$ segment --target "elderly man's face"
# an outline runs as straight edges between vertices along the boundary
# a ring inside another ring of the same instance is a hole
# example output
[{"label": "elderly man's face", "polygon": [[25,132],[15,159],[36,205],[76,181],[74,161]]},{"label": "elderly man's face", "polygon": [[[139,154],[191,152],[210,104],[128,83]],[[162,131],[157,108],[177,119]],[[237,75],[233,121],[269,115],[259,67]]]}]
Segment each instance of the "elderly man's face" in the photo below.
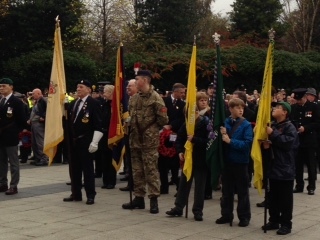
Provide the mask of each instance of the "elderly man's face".
[{"label": "elderly man's face", "polygon": [[6,96],[10,94],[13,90],[13,89],[12,85],[6,84],[0,84],[0,94]]}]

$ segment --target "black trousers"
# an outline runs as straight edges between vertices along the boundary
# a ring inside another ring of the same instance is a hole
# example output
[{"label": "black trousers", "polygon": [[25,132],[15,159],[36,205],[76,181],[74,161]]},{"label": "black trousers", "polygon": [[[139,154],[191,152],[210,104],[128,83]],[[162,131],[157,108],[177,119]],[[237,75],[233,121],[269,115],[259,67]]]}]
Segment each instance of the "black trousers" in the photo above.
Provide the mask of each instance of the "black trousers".
[{"label": "black trousers", "polygon": [[[207,170],[207,174],[205,186],[205,196],[212,196],[212,192],[213,188],[211,184],[211,171],[209,167]],[[214,186],[214,189],[218,188],[216,187],[218,186]]]},{"label": "black trousers", "polygon": [[251,214],[249,197],[248,178],[248,164],[226,163],[225,167],[222,173],[222,197],[220,205],[221,205],[221,216],[229,219],[233,219],[234,199],[235,189],[237,190],[238,200],[237,213],[239,220],[246,219],[251,220]]},{"label": "black trousers", "polygon": [[[100,143],[98,149],[94,154],[95,168],[95,170],[94,171],[96,175],[100,176],[102,175],[103,163],[103,156],[104,158],[103,153],[104,155],[102,148],[101,150]],[[105,146],[104,146],[102,147],[107,147]]]},{"label": "black trousers", "polygon": [[193,167],[192,172],[191,179],[187,182],[186,176],[182,173],[180,179],[180,181],[177,196],[175,202],[175,207],[182,211],[186,204],[188,199],[192,183],[194,178],[195,182],[194,195],[194,202],[193,206],[192,211],[195,214],[203,214],[204,200],[204,195],[205,185],[207,174],[207,169],[205,168],[201,168]]},{"label": "black trousers", "polygon": [[270,187],[269,196],[268,194],[269,200],[269,214],[270,216],[269,221],[275,223],[279,223],[283,226],[287,226],[290,230],[292,228],[292,224],[293,200],[293,193],[292,188],[293,190],[294,181],[292,180],[284,181],[286,180],[279,180],[269,179]]},{"label": "black trousers", "polygon": [[[112,150],[110,149],[106,146],[105,146],[101,148],[101,153],[102,171],[102,176],[103,184],[106,185],[116,185],[116,171],[112,163],[113,160],[112,155]],[[100,148],[100,143],[99,146]]]},{"label": "black trousers", "polygon": [[81,190],[82,186],[82,175],[83,173],[84,183],[87,198],[94,198],[96,194],[95,189],[94,166],[93,162],[94,154],[88,152],[88,148],[91,143],[82,139],[78,139],[72,147],[71,152],[71,162],[69,163],[71,178],[72,196],[75,198],[81,198],[82,196]]},{"label": "black trousers", "polygon": [[303,176],[304,170],[304,164],[308,165],[307,166],[308,172],[308,184],[307,189],[310,190],[314,190],[316,189],[317,169],[316,148],[310,147],[312,148],[306,148],[300,147],[296,158],[296,189],[301,190],[305,189],[304,188],[304,180]]},{"label": "black trousers", "polygon": [[178,176],[180,165],[180,161],[178,155],[175,156],[171,158],[169,157],[165,157],[160,154],[159,153],[158,167],[160,176],[160,180],[161,184],[160,189],[161,191],[168,192],[169,188],[168,177],[168,171],[171,170],[172,177],[172,181],[176,184],[177,187],[179,184],[179,180]]}]

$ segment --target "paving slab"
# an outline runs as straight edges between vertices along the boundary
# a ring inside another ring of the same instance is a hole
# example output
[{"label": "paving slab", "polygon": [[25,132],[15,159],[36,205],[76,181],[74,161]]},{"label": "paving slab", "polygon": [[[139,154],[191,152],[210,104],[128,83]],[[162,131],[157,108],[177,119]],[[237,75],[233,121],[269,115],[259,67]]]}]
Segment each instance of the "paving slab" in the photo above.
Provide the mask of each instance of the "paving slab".
[{"label": "paving slab", "polygon": [[213,192],[213,199],[205,201],[204,222],[196,222],[191,211],[193,202],[193,187],[190,194],[188,219],[184,216],[180,217],[169,217],[164,213],[174,206],[175,186],[170,186],[169,194],[161,196],[159,200],[160,214],[149,214],[149,202],[146,198],[146,209],[140,210],[122,210],[121,205],[129,200],[129,193],[119,191],[119,187],[124,187],[128,183],[119,181],[114,190],[101,189],[102,179],[96,179],[96,188],[97,194],[94,205],[89,206],[85,204],[85,198],[80,202],[63,202],[62,199],[70,195],[70,186],[65,185],[69,180],[68,165],[58,164],[48,167],[38,167],[27,164],[21,164],[21,178],[17,195],[7,196],[3,193],[0,194],[0,240],[43,240],[58,240],[93,240],[106,239],[125,240],[129,239],[150,240],[225,240],[229,239],[238,240],[264,240],[281,239],[304,240],[320,240],[320,192],[311,197],[305,192],[294,195],[293,229],[291,234],[284,236],[278,236],[275,231],[269,231],[265,233],[260,229],[263,224],[263,208],[256,208],[256,203],[263,201],[264,197],[259,195],[256,189],[250,188],[250,195],[252,218],[249,226],[245,228],[238,227],[239,220],[235,217],[232,228],[228,224],[220,225],[215,224],[215,220],[220,217],[220,203],[221,191]]}]

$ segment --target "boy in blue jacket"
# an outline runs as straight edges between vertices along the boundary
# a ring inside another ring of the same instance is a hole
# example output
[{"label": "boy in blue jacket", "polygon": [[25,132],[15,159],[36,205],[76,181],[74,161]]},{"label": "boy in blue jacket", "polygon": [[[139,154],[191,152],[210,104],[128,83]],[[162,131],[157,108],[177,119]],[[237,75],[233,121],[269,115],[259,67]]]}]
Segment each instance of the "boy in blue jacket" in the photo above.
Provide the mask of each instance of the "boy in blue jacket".
[{"label": "boy in blue jacket", "polygon": [[261,228],[264,230],[272,230],[279,229],[277,232],[278,235],[285,235],[291,233],[292,224],[293,200],[293,188],[295,176],[295,157],[299,144],[299,139],[297,131],[294,125],[289,121],[288,116],[291,111],[291,106],[286,102],[276,102],[271,104],[273,105],[272,116],[276,121],[272,123],[271,127],[267,127],[266,131],[269,136],[269,140],[271,141],[271,145],[266,147],[271,147],[273,158],[268,160],[269,162],[267,172],[268,172],[267,176],[269,180],[269,192],[268,197],[270,218],[268,223]]},{"label": "boy in blue jacket", "polygon": [[225,120],[225,127],[221,127],[220,130],[225,147],[225,165],[222,174],[222,185],[221,212],[222,217],[216,220],[216,224],[222,224],[229,223],[232,227],[233,215],[233,208],[235,189],[237,190],[238,200],[237,213],[239,220],[239,226],[244,227],[248,226],[251,218],[251,214],[249,197],[248,178],[248,170],[249,156],[253,139],[253,133],[251,125],[247,120],[242,117],[245,104],[240,98],[235,98],[229,101],[228,106],[231,114],[232,115]]}]

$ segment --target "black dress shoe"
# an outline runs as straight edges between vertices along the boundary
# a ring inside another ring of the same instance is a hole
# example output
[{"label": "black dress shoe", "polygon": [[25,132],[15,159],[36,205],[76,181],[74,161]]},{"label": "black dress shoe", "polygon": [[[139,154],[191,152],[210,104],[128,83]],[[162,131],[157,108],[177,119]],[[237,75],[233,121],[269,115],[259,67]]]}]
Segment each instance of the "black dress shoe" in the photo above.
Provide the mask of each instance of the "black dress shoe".
[{"label": "black dress shoe", "polygon": [[104,185],[100,188],[105,189],[114,189],[115,187],[115,185],[107,184],[109,185]]},{"label": "black dress shoe", "polygon": [[203,218],[201,214],[195,214],[194,216],[194,220],[197,221],[203,221]]},{"label": "black dress shoe", "polygon": [[277,223],[272,222],[268,222],[266,225],[261,227],[263,231],[264,230],[268,230],[266,231],[270,230],[274,230],[279,229],[279,224]]},{"label": "black dress shoe", "polygon": [[212,195],[205,195],[204,200],[208,200],[212,199]]},{"label": "black dress shoe", "polygon": [[278,235],[286,235],[290,233],[291,233],[291,229],[285,226],[281,226],[279,230],[277,232]]},{"label": "black dress shoe", "polygon": [[167,215],[172,216],[178,216],[178,217],[182,216],[183,213],[182,210],[180,210],[175,207],[173,208],[169,211],[166,212]]},{"label": "black dress shoe", "polygon": [[124,172],[120,172],[119,175],[125,175],[127,173],[123,171]]},{"label": "black dress shoe", "polygon": [[71,182],[66,182],[66,185],[71,185]]},{"label": "black dress shoe", "polygon": [[88,198],[86,202],[87,205],[93,205],[94,203],[94,199],[90,198]]},{"label": "black dress shoe", "polygon": [[76,198],[72,196],[65,198],[63,198],[64,203],[65,202],[69,202],[78,201],[82,201],[82,198]]},{"label": "black dress shoe", "polygon": [[20,163],[27,163],[27,159],[22,159],[24,160],[20,160]]},{"label": "black dress shoe", "polygon": [[314,190],[308,190],[308,195],[314,195],[315,194]]},{"label": "black dress shoe", "polygon": [[160,190],[160,194],[168,194],[169,192],[169,190]]},{"label": "black dress shoe", "polygon": [[11,187],[4,193],[7,195],[13,195],[18,193],[18,191],[17,187]]},{"label": "black dress shoe", "polygon": [[265,207],[265,201],[264,201],[260,203],[257,203],[256,206],[258,207],[262,207],[260,208]]},{"label": "black dress shoe", "polygon": [[303,192],[303,189],[297,188],[296,187],[293,191],[293,193],[299,193]]},{"label": "black dress shoe", "polygon": [[120,181],[128,181],[129,179],[129,177],[123,177],[125,178],[120,178]]},{"label": "black dress shoe", "polygon": [[229,223],[230,225],[231,226],[232,226],[233,218],[220,217],[220,218],[216,220],[216,224],[224,224]]},{"label": "black dress shoe", "polygon": [[119,188],[120,191],[130,191],[130,190],[129,186],[125,186],[127,187]]},{"label": "black dress shoe", "polygon": [[250,219],[241,219],[239,223],[238,222],[238,226],[243,227],[247,227],[248,226],[250,221],[248,220]]},{"label": "black dress shoe", "polygon": [[48,162],[46,161],[40,161],[36,163],[35,162],[35,166],[48,166]]}]

